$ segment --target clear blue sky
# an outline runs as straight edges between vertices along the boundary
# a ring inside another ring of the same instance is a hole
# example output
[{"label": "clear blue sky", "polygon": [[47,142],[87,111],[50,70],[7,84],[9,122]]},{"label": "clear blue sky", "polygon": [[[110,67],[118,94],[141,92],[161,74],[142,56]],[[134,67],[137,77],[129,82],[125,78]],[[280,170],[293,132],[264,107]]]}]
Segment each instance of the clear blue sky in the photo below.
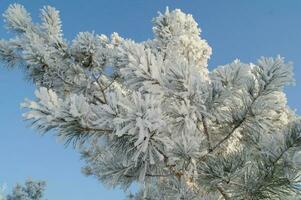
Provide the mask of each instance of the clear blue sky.
[{"label": "clear blue sky", "polygon": [[[140,41],[152,38],[151,21],[158,11],[163,12],[168,5],[170,9],[179,8],[186,12],[191,13],[202,28],[202,36],[206,39],[213,49],[213,54],[209,64],[211,69],[219,65],[228,63],[238,58],[244,62],[255,62],[261,56],[275,56],[279,54],[289,61],[293,61],[295,69],[296,86],[286,88],[289,105],[297,110],[301,109],[301,5],[301,1],[297,0],[286,1],[282,0],[235,0],[220,1],[210,0],[181,1],[153,0],[74,0],[70,1],[58,0],[25,0],[21,1],[5,0],[0,0],[0,13],[3,13],[9,4],[17,2],[22,4],[31,12],[33,17],[37,20],[39,9],[44,5],[52,5],[61,11],[61,15],[65,37],[70,41],[79,31],[93,31],[106,34],[117,32],[124,37]],[[79,172],[82,165],[78,154],[71,148],[66,148],[51,135],[41,137],[32,129],[28,128],[28,123],[22,121],[22,111],[19,106],[25,97],[33,98],[34,86],[25,80],[21,71],[17,69],[8,70],[0,65],[0,146],[0,183],[7,183],[10,188],[15,182],[23,182],[29,175],[35,179],[43,179],[48,181],[47,196],[48,200],[105,200],[109,199],[115,200],[124,199],[124,194],[119,190],[110,190],[99,183],[92,177],[86,177]],[[0,23],[0,38],[8,38],[7,32],[3,27],[3,19]]]}]

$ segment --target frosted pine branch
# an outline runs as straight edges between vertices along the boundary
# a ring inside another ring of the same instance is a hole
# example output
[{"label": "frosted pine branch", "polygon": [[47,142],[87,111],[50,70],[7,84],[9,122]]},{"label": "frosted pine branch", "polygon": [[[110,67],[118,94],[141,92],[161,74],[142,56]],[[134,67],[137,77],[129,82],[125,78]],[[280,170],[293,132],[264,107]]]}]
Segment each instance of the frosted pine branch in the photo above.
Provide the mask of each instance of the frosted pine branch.
[{"label": "frosted pine branch", "polygon": [[156,199],[169,200],[173,199],[216,200],[297,199],[300,193],[301,118],[289,108],[283,88],[294,82],[292,65],[279,56],[275,58],[261,58],[255,63],[245,64],[238,60],[210,71],[207,67],[211,52],[211,48],[201,36],[201,31],[191,15],[183,13],[178,9],[159,14],[153,21],[154,38],[140,43],[122,37],[115,33],[109,36],[86,32],[80,32],[71,43],[63,38],[62,24],[57,10],[48,6],[41,10],[41,23],[33,23],[28,12],[19,3],[10,6],[4,15],[7,28],[17,36],[9,40],[0,40],[0,59],[11,67],[17,65],[25,67],[26,75],[37,87],[36,100],[27,100],[21,105],[29,110],[23,115],[36,128],[43,133],[51,131],[68,144],[72,143],[81,153],[86,165],[83,169],[85,174],[94,176],[104,184],[113,187],[119,186],[127,190],[132,183],[139,182],[142,189],[136,194],[129,194],[128,199]]}]

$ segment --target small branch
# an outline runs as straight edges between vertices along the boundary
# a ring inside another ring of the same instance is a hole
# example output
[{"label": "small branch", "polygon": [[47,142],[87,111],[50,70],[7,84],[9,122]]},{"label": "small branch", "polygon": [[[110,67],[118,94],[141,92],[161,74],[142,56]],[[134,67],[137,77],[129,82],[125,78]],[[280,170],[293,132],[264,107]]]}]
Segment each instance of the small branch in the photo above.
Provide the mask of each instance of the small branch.
[{"label": "small branch", "polygon": [[[148,174],[148,173],[144,176],[151,177],[167,177],[173,175],[171,174]],[[137,176],[133,176],[131,175],[125,174],[124,176],[128,178],[134,178]]]},{"label": "small branch", "polygon": [[241,122],[234,126],[230,132],[229,132],[227,136],[226,136],[215,145],[209,150],[208,151],[206,154],[201,157],[198,161],[199,162],[203,161],[208,155],[212,153],[219,147],[227,140],[229,139],[238,127],[240,127],[240,126],[244,120],[241,121]]},{"label": "small branch", "polygon": [[[66,85],[72,86],[73,84],[73,83],[66,81],[57,71],[56,73],[57,77],[63,81]],[[45,64],[45,65],[42,66],[47,66],[47,67],[49,66]]]},{"label": "small branch", "polygon": [[216,187],[217,189],[221,194],[225,200],[230,200],[230,198],[225,191],[221,185],[217,185]]},{"label": "small branch", "polygon": [[98,101],[103,104],[105,104],[104,100],[103,100],[98,97],[94,95],[94,98]]},{"label": "small branch", "polygon": [[205,137],[206,135],[207,140],[207,144],[208,152],[211,152],[212,150],[211,144],[211,140],[210,135],[208,131],[208,126],[207,121],[204,115],[202,115],[202,121]]},{"label": "small branch", "polygon": [[247,118],[247,116],[251,111],[251,109],[254,103],[258,98],[259,96],[260,98],[261,93],[259,93],[253,100],[251,104],[248,107],[247,111],[243,117],[231,130],[226,136],[215,145],[212,147],[210,151],[209,151],[198,160],[198,162],[199,162],[205,159],[207,155],[211,154],[212,153],[226,141],[230,138],[237,129],[244,123]]},{"label": "small branch", "polygon": [[[288,146],[287,147],[287,148],[281,151],[281,152],[271,163],[272,170],[264,176],[263,180],[265,181],[268,178],[273,176],[275,172],[276,168],[276,166],[275,166],[279,160],[283,157],[285,153],[289,151],[294,145],[294,143]],[[265,185],[263,184],[259,186],[258,189],[258,190],[262,188]]]},{"label": "small branch", "polygon": [[209,152],[212,152],[216,149],[227,140],[228,140],[237,129],[237,128],[241,127],[240,126],[244,121],[244,119],[242,120],[232,128],[232,129],[228,134],[227,136],[226,136],[215,145]]},{"label": "small branch", "polygon": [[111,132],[114,130],[110,129],[105,129],[95,128],[83,127],[79,129],[84,132]]},{"label": "small branch", "polygon": [[108,85],[103,88],[104,91],[108,88],[114,83],[118,76],[114,76],[112,80]]},{"label": "small branch", "polygon": [[97,77],[93,74],[94,75],[92,75],[99,87],[102,93],[104,99],[104,103],[107,103],[106,94],[105,96],[104,88],[103,88],[101,83],[99,81]]}]

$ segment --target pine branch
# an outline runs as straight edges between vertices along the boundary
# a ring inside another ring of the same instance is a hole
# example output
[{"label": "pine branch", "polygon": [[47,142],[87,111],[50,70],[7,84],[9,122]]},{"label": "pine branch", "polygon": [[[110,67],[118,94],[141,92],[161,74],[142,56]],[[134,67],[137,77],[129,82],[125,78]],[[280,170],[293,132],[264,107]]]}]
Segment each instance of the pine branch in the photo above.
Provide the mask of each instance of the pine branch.
[{"label": "pine branch", "polygon": [[208,127],[206,119],[204,115],[202,115],[202,121],[204,133],[207,139],[208,152],[214,151],[213,150],[211,146],[211,142],[210,135],[208,131]]},{"label": "pine branch", "polygon": [[229,196],[228,195],[225,191],[221,185],[217,184],[216,189],[217,187],[217,189],[221,194],[225,200],[230,200]]},{"label": "pine branch", "polygon": [[98,79],[93,73],[93,77],[96,82],[98,85],[103,96],[103,99],[105,99],[100,101],[104,104],[107,104],[106,93],[105,95],[105,90],[99,80],[99,76]]},{"label": "pine branch", "polygon": [[[290,177],[300,173],[300,169],[294,165],[295,154],[298,150],[300,139],[298,134],[289,133],[284,147],[278,144],[267,152],[264,146],[268,140],[274,140],[274,132],[281,130],[298,115],[289,110],[282,88],[292,81],[292,70],[290,64],[285,64],[282,58],[261,58],[257,64],[244,64],[236,60],[231,64],[219,67],[210,74],[207,65],[212,50],[205,40],[200,37],[200,29],[191,15],[184,14],[179,10],[167,11],[154,19],[154,39],[138,43],[131,40],[122,38],[115,32],[109,37],[88,32],[80,32],[69,46],[63,37],[59,12],[51,7],[43,7],[41,15],[42,23],[33,23],[29,14],[22,5],[14,4],[4,14],[8,28],[16,33],[16,38],[11,40],[0,40],[0,59],[9,64],[24,64],[29,76],[39,88],[36,92],[37,100],[23,103],[30,110],[23,116],[32,122],[33,126],[44,133],[54,129],[59,137],[63,137],[66,143],[81,144],[80,148],[88,149],[88,153],[83,156],[87,162],[86,172],[109,186],[120,186],[127,188],[137,180],[147,186],[136,198],[165,199],[214,199],[223,198],[227,200],[274,197],[283,193],[293,194]],[[290,166],[283,166],[282,159],[288,152],[291,157],[286,157]],[[224,145],[228,144],[227,151],[219,151]],[[234,137],[236,133],[243,138]]]}]

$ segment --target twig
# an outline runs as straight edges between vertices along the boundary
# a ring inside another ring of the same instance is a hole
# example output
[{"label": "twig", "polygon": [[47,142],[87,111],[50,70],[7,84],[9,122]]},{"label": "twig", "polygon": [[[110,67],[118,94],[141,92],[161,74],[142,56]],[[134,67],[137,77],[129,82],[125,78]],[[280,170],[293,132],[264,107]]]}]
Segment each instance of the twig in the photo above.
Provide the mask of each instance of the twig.
[{"label": "twig", "polygon": [[221,185],[218,184],[216,187],[217,189],[221,194],[225,200],[230,200],[229,196],[227,194]]},{"label": "twig", "polygon": [[107,101],[105,93],[101,83],[99,81],[97,77],[93,74],[92,75],[93,77],[100,88],[101,91],[104,99],[104,103],[107,103]]},{"label": "twig", "polygon": [[207,140],[207,144],[208,152],[211,152],[212,150],[211,144],[211,140],[208,130],[208,125],[206,119],[204,115],[202,115],[202,121],[205,137],[206,135]]}]

